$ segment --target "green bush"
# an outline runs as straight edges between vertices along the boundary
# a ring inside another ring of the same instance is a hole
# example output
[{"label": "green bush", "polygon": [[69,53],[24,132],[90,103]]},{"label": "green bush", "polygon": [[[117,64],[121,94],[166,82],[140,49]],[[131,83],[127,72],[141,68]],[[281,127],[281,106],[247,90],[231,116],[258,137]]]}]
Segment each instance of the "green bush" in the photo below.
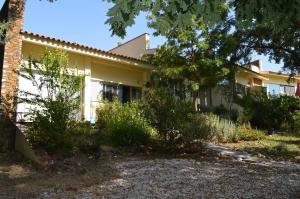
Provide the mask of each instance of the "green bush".
[{"label": "green bush", "polygon": [[97,149],[98,151],[100,145],[99,142],[101,135],[93,129],[90,123],[91,122],[76,122],[73,128],[69,138],[71,146],[74,152],[79,151],[89,153],[97,152]]},{"label": "green bush", "polygon": [[263,93],[251,93],[242,99],[237,102],[244,108],[243,113],[243,119],[249,119],[251,125],[259,128],[279,130],[288,130],[292,129],[297,126],[297,122],[294,121],[297,120],[297,113],[300,109],[300,99],[292,96],[273,96],[269,97]]},{"label": "green bush", "polygon": [[231,142],[236,142],[238,139],[235,123],[230,120],[221,117],[211,113],[200,113],[195,111],[190,101],[183,101],[177,98],[166,89],[159,88],[161,89],[149,90],[144,99],[144,108],[151,124],[158,130],[159,138],[163,140],[163,142],[170,146],[175,147],[177,146],[188,145],[195,141]]},{"label": "green bush", "polygon": [[227,119],[231,119],[229,120],[235,121],[237,120],[238,112],[235,110],[234,109],[230,110],[226,108],[223,104],[220,105],[213,108],[213,113],[221,117],[222,118]]},{"label": "green bush", "polygon": [[209,132],[210,132],[209,139],[210,141],[221,142],[236,142],[238,139],[236,129],[236,125],[231,120],[225,119],[211,113],[209,113],[204,115],[205,120],[203,125],[205,125],[205,129]]},{"label": "green bush", "polygon": [[68,70],[68,61],[66,53],[59,51],[46,51],[43,55],[40,60],[34,60],[30,59],[26,65],[22,65],[20,75],[24,78],[31,81],[37,90],[36,94],[20,90],[20,94],[19,101],[33,106],[33,108],[29,110],[29,116],[32,121],[26,130],[26,134],[32,143],[33,144],[43,148],[49,152],[60,151],[66,151],[72,148],[70,137],[76,127],[76,118],[78,111],[80,108],[80,98],[79,93],[82,87],[82,77],[74,75],[73,73]]},{"label": "green bush", "polygon": [[137,101],[132,101],[125,104],[120,103],[116,99],[112,102],[105,102],[103,107],[98,110],[98,119],[100,123],[100,127],[102,124],[102,131],[108,134],[111,141],[114,146],[135,146],[144,145],[148,143],[151,135],[154,131],[151,127],[148,121],[144,116],[144,113]]},{"label": "green bush", "polygon": [[191,120],[185,124],[183,131],[183,138],[186,142],[190,142],[196,139],[203,140],[201,141],[223,142],[234,142],[238,141],[238,135],[236,129],[236,125],[230,120],[224,119],[214,114],[210,113],[197,113],[192,115],[191,116]]},{"label": "green bush", "polygon": [[265,133],[262,131],[254,129],[243,127],[245,126],[240,126],[239,128],[238,126],[237,132],[238,130],[238,134],[239,140],[249,141],[253,141],[260,140],[264,138],[265,138]]},{"label": "green bush", "polygon": [[237,111],[237,118],[236,123],[240,125],[250,124],[250,119],[252,118],[243,111],[239,111],[238,113]]},{"label": "green bush", "polygon": [[185,145],[188,145],[194,142],[195,141],[205,141],[209,140],[211,133],[210,129],[204,128],[206,127],[205,122],[206,121],[205,118],[204,114],[194,113],[196,114],[189,114],[188,116],[188,120],[184,122],[184,123],[181,130],[182,132],[182,140]]},{"label": "green bush", "polygon": [[157,129],[159,138],[166,144],[172,147],[176,147],[176,145],[181,144],[182,139],[182,133],[183,127],[187,121],[188,123],[192,117],[188,117],[195,112],[194,108],[191,102],[187,102],[179,99],[174,96],[168,89],[158,88],[160,89],[149,89],[145,94],[143,101],[143,109],[145,110],[145,114],[151,123],[151,125]]},{"label": "green bush", "polygon": [[292,127],[292,131],[295,133],[300,134],[300,111],[298,111],[293,114],[293,119],[292,124],[293,122]]},{"label": "green bush", "polygon": [[73,150],[78,151],[83,151],[88,152],[89,149],[93,149],[99,146],[94,142],[96,141],[95,137],[92,133],[90,124],[85,122],[71,121],[67,124],[63,126],[67,128],[65,130],[60,126],[53,126],[53,124],[49,124],[48,118],[40,116],[37,116],[34,121],[30,124],[26,130],[26,135],[30,140],[32,144],[43,148],[49,152],[69,152]]}]

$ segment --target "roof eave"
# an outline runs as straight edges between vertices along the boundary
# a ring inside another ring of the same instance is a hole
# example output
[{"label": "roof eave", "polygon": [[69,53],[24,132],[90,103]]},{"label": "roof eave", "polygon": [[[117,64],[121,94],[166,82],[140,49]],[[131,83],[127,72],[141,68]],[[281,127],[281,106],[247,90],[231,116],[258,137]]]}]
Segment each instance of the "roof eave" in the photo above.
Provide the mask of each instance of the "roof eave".
[{"label": "roof eave", "polygon": [[74,43],[69,42],[62,40],[43,36],[31,33],[26,32],[22,32],[22,40],[26,42],[33,43],[38,45],[42,45],[48,47],[56,48],[71,52],[82,54],[89,56],[117,62],[129,65],[131,65],[148,70],[153,70],[154,66],[142,60],[135,59],[133,58],[127,57],[113,53],[107,52],[103,50],[97,49]]},{"label": "roof eave", "polygon": [[270,79],[266,77],[261,74],[258,73],[250,70],[250,69],[245,68],[241,66],[238,68],[244,72],[254,75],[256,77],[260,78],[264,80],[268,80]]}]

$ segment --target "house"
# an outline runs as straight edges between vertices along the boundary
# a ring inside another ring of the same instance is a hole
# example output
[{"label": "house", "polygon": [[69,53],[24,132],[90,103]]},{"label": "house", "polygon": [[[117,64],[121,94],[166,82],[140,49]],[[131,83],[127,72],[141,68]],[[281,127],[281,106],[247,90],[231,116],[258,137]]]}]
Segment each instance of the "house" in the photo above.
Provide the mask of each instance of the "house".
[{"label": "house", "polygon": [[[54,38],[47,37],[42,35],[25,32],[21,32],[22,42],[21,52],[22,58],[21,62],[26,62],[29,57],[38,59],[46,49],[60,49],[66,51],[69,59],[70,68],[75,69],[77,74],[84,75],[84,87],[81,96],[82,98],[81,119],[91,121],[95,121],[96,117],[96,110],[99,106],[100,100],[104,99],[111,100],[116,96],[121,102],[126,102],[132,99],[137,99],[141,98],[143,88],[150,78],[150,74],[154,67],[140,59],[114,53],[77,44]],[[20,76],[18,89],[27,91],[34,87],[31,82],[21,77]],[[24,104],[18,104],[17,108],[18,118],[16,119],[24,119],[24,115],[29,109],[28,105]]]},{"label": "house", "polygon": [[[297,81],[300,80],[300,75],[295,75],[293,80],[289,81],[290,75],[278,72],[264,71],[261,60],[256,60],[244,66],[239,66],[236,73],[235,80],[236,80],[235,87],[236,94],[243,96],[249,92],[254,91],[265,92],[269,96],[287,95],[291,96],[295,96],[296,91],[297,87]],[[212,98],[209,105],[207,102],[204,106],[209,106],[214,107],[222,104],[226,107],[232,106],[231,108],[240,110],[242,108],[235,104],[231,104],[227,97],[222,93],[222,89],[218,88],[213,88],[209,97]]]},{"label": "house", "polygon": [[[289,81],[289,75],[283,73],[268,71],[264,71],[261,60],[255,60],[248,64],[241,66],[237,66],[237,70],[235,78],[236,82],[235,88],[238,95],[244,95],[250,91],[257,91],[266,92],[269,96],[280,95],[287,95],[294,96],[296,91],[297,85],[297,81],[300,80],[300,75],[294,75],[294,81]],[[136,58],[141,59],[145,55],[149,55],[154,54],[156,49],[149,49],[149,38],[147,34],[143,34],[109,51],[111,52],[115,52],[122,55]],[[203,90],[198,92],[198,96],[196,102],[198,107],[214,107],[218,106],[222,104],[226,107],[232,106],[232,108],[236,109],[240,109],[239,105],[234,104],[230,104],[221,87],[215,87],[217,88]]]},{"label": "house", "polygon": [[123,55],[117,51],[122,50],[126,45],[120,46],[110,51],[106,51],[62,40],[28,32],[22,31],[24,8],[24,1],[14,0],[6,0],[5,4],[0,12],[0,19],[6,21],[10,21],[11,25],[6,34],[13,35],[7,43],[0,45],[1,87],[1,103],[5,110],[6,116],[15,120],[23,120],[30,107],[26,104],[21,104],[15,105],[14,97],[18,95],[18,90],[33,91],[34,87],[31,82],[19,76],[15,71],[19,71],[20,65],[27,62],[30,57],[38,59],[46,49],[60,49],[66,51],[69,59],[70,68],[76,70],[76,73],[84,75],[84,87],[81,93],[81,119],[90,121],[94,121],[96,117],[96,109],[99,105],[100,100],[104,98],[110,100],[114,97],[118,97],[121,101],[125,102],[131,99],[140,98],[143,88],[150,78],[150,74],[154,67],[148,63],[139,58],[143,55],[138,50],[143,48],[145,50],[149,46],[146,33],[136,38],[129,43],[134,45],[135,53],[128,55]]},{"label": "house", "polygon": [[[22,31],[24,8],[24,1],[14,0],[6,0],[5,4],[0,12],[0,20],[11,21],[11,27],[7,32],[8,35],[13,35],[9,41],[0,45],[1,102],[5,109],[8,117],[18,120],[24,119],[24,114],[31,108],[25,104],[19,104],[16,106],[14,102],[14,97],[18,95],[18,89],[23,90],[28,90],[33,89],[32,83],[18,76],[16,72],[22,63],[27,61],[29,57],[39,58],[46,49],[61,49],[67,52],[70,64],[70,68],[76,69],[76,72],[85,76],[84,83],[84,88],[81,93],[82,100],[80,113],[82,119],[94,122],[96,118],[96,109],[99,107],[101,99],[107,99],[111,100],[113,96],[117,97],[120,101],[125,102],[134,99],[140,98],[145,85],[150,79],[151,72],[155,67],[148,63],[142,60],[142,56],[155,53],[155,49],[150,49],[148,34],[143,34],[108,51],[106,51],[59,39],[32,33],[26,31]],[[257,60],[247,65],[238,67],[236,78],[236,89],[237,93],[243,95],[250,90],[265,91],[271,95],[281,94],[294,95],[297,83],[287,83],[288,75],[263,70],[261,61]],[[200,91],[196,101],[198,107],[213,107],[223,104],[226,106],[231,106],[219,87]],[[239,108],[237,105],[233,104],[234,108]],[[300,79],[297,75],[296,79]]]}]

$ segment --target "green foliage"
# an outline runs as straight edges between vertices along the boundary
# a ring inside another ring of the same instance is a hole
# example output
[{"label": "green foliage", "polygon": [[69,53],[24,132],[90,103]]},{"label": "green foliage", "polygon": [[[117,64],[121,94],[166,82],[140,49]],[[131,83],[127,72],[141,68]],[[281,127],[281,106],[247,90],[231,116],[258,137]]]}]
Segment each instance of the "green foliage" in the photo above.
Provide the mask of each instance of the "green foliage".
[{"label": "green foliage", "polygon": [[[181,92],[185,94],[187,90],[192,91],[199,91],[199,89],[211,88],[217,85],[217,83],[225,79],[234,80],[235,63],[236,59],[238,53],[233,52],[239,45],[234,45],[231,50],[219,47],[226,39],[225,34],[229,33],[229,29],[220,25],[213,30],[210,30],[205,24],[203,20],[194,21],[194,25],[183,30],[174,30],[168,34],[168,41],[163,46],[158,49],[154,55],[150,57],[146,57],[148,61],[157,66],[155,73],[158,77],[160,84],[162,79],[170,84],[174,84]],[[224,31],[223,35],[219,32]]]},{"label": "green foliage", "polygon": [[[183,30],[174,30],[168,34],[168,40],[163,46],[158,49],[154,55],[145,57],[149,62],[156,66],[154,82],[155,86],[166,87],[172,87],[176,89],[176,95],[180,97],[182,100],[186,100],[187,96],[187,92],[190,92],[194,102],[197,96],[198,91],[217,86],[225,79],[233,83],[235,79],[236,61],[240,60],[248,52],[239,51],[240,46],[239,43],[231,42],[232,38],[230,34],[230,25],[226,26],[217,26],[212,30],[201,20],[194,22],[193,26],[190,27]],[[230,43],[231,49],[226,45]]]},{"label": "green foliage", "polygon": [[260,140],[265,138],[265,133],[262,131],[256,129],[248,128],[244,126],[240,126],[237,128],[239,140],[250,141]]},{"label": "green foliage", "polygon": [[287,2],[283,0],[274,1],[270,0],[261,0],[253,1],[235,0],[230,2],[222,0],[206,0],[202,1],[180,0],[170,0],[164,1],[158,0],[154,1],[144,0],[108,0],[108,2],[113,2],[114,6],[109,10],[107,14],[109,18],[106,23],[108,23],[111,27],[112,33],[119,36],[124,36],[126,33],[126,28],[133,25],[136,16],[141,12],[148,12],[148,19],[150,27],[154,28],[158,33],[166,35],[170,32],[170,29],[185,29],[193,24],[195,20],[204,19],[205,22],[211,26],[222,22],[225,16],[231,12],[238,22],[245,27],[249,26],[253,23],[258,24],[271,24],[275,26],[287,28],[294,22],[299,20],[300,16],[298,12],[300,5],[299,0],[295,0]]},{"label": "green foliage", "polygon": [[249,122],[251,118],[251,117],[248,113],[248,112],[244,110],[242,111],[237,112],[237,121],[236,119],[237,124],[242,125],[249,124],[250,126],[250,122]]},{"label": "green foliage", "polygon": [[182,138],[181,138],[184,144],[188,146],[190,144],[191,144],[196,141],[205,141],[209,140],[210,134],[210,133],[205,127],[204,122],[205,124],[205,119],[204,119],[202,114],[194,113],[196,114],[190,114],[186,117],[188,117],[187,121],[184,122],[182,128]]},{"label": "green foliage", "polygon": [[137,146],[144,145],[148,143],[151,135],[154,131],[149,124],[148,120],[144,117],[144,113],[137,101],[132,101],[124,104],[115,100],[111,103],[105,102],[103,107],[98,111],[98,118],[103,131],[108,134],[113,145],[118,146]]},{"label": "green foliage", "polygon": [[237,121],[237,114],[238,114],[236,110],[228,110],[222,103],[221,105],[214,107],[213,112],[215,114],[223,118],[232,120],[233,121]]},{"label": "green foliage", "polygon": [[210,113],[197,113],[192,106],[191,102],[187,101],[187,102],[181,100],[172,95],[168,90],[162,88],[153,90],[151,88],[144,97],[144,106],[145,112],[151,122],[151,125],[157,129],[160,139],[169,146],[175,147],[182,146],[187,146],[195,141],[231,142],[235,142],[238,141],[238,136],[236,126],[231,120],[225,119]]},{"label": "green foliage", "polygon": [[234,142],[238,141],[238,138],[236,129],[236,125],[230,120],[224,119],[219,117],[219,116],[209,113],[207,114],[203,114],[203,131],[209,132],[208,135],[208,140],[216,142]]},{"label": "green foliage", "polygon": [[133,25],[136,16],[141,12],[149,12],[148,16],[149,26],[155,29],[157,33],[166,35],[172,29],[184,29],[188,27],[193,24],[195,20],[202,18],[211,24],[215,24],[214,22],[220,21],[222,16],[227,11],[227,7],[224,0],[196,1],[185,0],[177,1],[163,1],[159,0],[155,1],[143,0],[108,0],[108,2],[113,2],[114,6],[110,8],[107,14],[109,18],[106,23],[107,23],[111,26],[110,30],[112,30],[112,35],[124,36],[126,33],[126,28]]},{"label": "green foliage", "polygon": [[300,72],[300,62],[299,58],[300,54],[299,42],[300,38],[300,15],[298,11],[300,7],[300,1],[298,0],[287,1],[283,0],[276,1],[268,0],[262,0],[260,1],[256,1],[249,3],[245,1],[236,1],[233,5],[237,8],[236,13],[236,21],[241,25],[248,28],[242,30],[243,39],[248,47],[256,51],[260,54],[266,55],[277,63],[284,63],[284,69],[292,76],[296,74],[296,71]]},{"label": "green foliage", "polygon": [[199,126],[200,124],[202,130],[200,131],[202,135],[206,135],[206,140],[210,141],[221,142],[236,142],[240,140],[250,141],[259,140],[263,139],[265,137],[265,133],[262,131],[254,129],[251,128],[251,126],[241,125],[243,126],[238,126],[233,122],[231,120],[225,119],[211,113],[207,113],[203,114],[200,114],[199,118],[203,118],[199,121]]},{"label": "green foliage", "polygon": [[67,69],[68,61],[66,54],[61,51],[46,51],[43,55],[40,60],[29,59],[28,64],[21,66],[20,76],[31,81],[37,92],[20,91],[20,95],[19,102],[24,102],[32,106],[28,115],[32,121],[27,129],[27,136],[33,144],[38,145],[44,148],[48,151],[63,151],[71,149],[70,137],[76,127],[76,116],[80,107],[80,96],[82,77],[74,74]]},{"label": "green foliage", "polygon": [[159,136],[167,145],[172,146],[173,144],[174,148],[177,144],[179,144],[182,133],[182,129],[185,122],[189,119],[188,115],[194,113],[194,108],[190,102],[186,102],[182,100],[176,99],[176,97],[169,92],[169,90],[162,88],[157,89],[150,89],[146,92],[144,97],[143,108],[146,110],[145,113],[151,123],[151,125],[157,129]]},{"label": "green foliage", "polygon": [[[227,55],[236,58],[236,63],[240,63],[243,59],[247,59],[251,52],[257,52],[268,56],[278,63],[283,62],[286,69],[293,75],[300,70],[300,63],[299,59],[300,53],[299,42],[300,36],[299,32],[300,28],[300,15],[298,11],[300,8],[300,0],[291,0],[287,2],[286,0],[257,0],[253,1],[237,0],[230,1],[220,0],[205,0],[201,1],[181,0],[168,0],[164,1],[160,0],[151,1],[147,0],[107,0],[115,5],[110,9],[107,14],[109,18],[106,23],[110,24],[110,29],[113,35],[117,35],[123,37],[126,35],[126,28],[133,25],[136,17],[142,12],[148,13],[148,25],[155,30],[157,35],[162,35],[167,37],[168,41],[174,37],[172,34],[177,32],[188,31],[196,25],[199,21],[203,21],[206,27],[214,32],[213,30],[219,27],[224,27],[219,33],[217,45],[220,51],[231,52]],[[203,38],[197,41],[209,41]],[[194,47],[198,47],[193,41]],[[202,29],[196,28],[200,31]]]},{"label": "green foliage", "polygon": [[100,134],[95,130],[94,130],[89,122],[76,122],[76,123],[72,129],[72,131],[70,137],[68,138],[71,144],[73,151],[76,152],[81,151],[79,152],[92,153],[97,152],[101,143],[100,142],[103,138],[101,134]]},{"label": "green foliage", "polygon": [[245,97],[238,102],[244,109],[244,118],[249,118],[252,125],[257,127],[262,128],[268,129],[273,128],[276,130],[284,129],[288,130],[290,129],[294,129],[297,124],[296,120],[298,119],[297,114],[300,109],[300,99],[292,96],[275,96],[269,97],[263,93],[253,93]]},{"label": "green foliage", "polygon": [[296,111],[293,115],[293,129],[292,129],[294,133],[296,133],[300,135],[300,111]]},{"label": "green foliage", "polygon": [[259,140],[265,138],[265,133],[259,130],[253,129],[244,125],[242,126],[238,126],[230,120],[225,119],[211,113],[199,113],[192,115],[192,119],[185,128],[184,139],[188,139],[190,141],[197,139],[204,141],[223,142],[236,142],[240,140],[250,141]]}]

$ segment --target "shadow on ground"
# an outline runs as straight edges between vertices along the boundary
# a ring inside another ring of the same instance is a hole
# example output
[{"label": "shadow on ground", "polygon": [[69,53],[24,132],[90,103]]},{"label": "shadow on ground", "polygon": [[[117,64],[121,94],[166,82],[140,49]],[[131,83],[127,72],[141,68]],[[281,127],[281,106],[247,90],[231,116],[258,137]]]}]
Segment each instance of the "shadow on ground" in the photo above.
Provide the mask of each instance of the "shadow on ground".
[{"label": "shadow on ground", "polygon": [[56,165],[46,170],[35,168],[31,165],[23,162],[19,162],[6,157],[1,157],[0,162],[0,198],[110,198],[207,198],[300,198],[300,169],[296,168],[280,168],[272,166],[263,166],[237,160],[232,158],[219,156],[214,153],[169,155],[154,155],[138,154],[130,154],[104,157],[98,160],[91,159],[85,156],[66,158],[61,161],[57,161]]},{"label": "shadow on ground", "polygon": [[112,168],[107,160],[98,160],[90,159],[87,157],[78,157],[61,160],[56,162],[56,164],[48,168],[38,168],[30,163],[19,158],[15,158],[10,157],[6,154],[0,154],[0,198],[10,199],[11,198],[37,198],[41,192],[48,190],[59,190],[67,195],[69,192],[73,194],[77,190],[114,178],[117,173]]}]

